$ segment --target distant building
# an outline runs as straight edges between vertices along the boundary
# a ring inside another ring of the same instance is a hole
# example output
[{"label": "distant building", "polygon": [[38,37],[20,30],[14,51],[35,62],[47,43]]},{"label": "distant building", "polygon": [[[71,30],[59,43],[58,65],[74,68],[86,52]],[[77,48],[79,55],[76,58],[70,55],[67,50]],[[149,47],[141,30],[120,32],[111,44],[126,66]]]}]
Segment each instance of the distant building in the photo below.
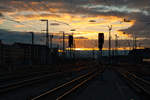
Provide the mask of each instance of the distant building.
[{"label": "distant building", "polygon": [[144,60],[145,59],[150,59],[150,48],[147,48],[143,49],[135,49],[129,52],[130,59],[132,57],[134,62],[138,63],[142,63]]},{"label": "distant building", "polygon": [[144,58],[150,58],[150,48],[146,48],[144,49],[135,49],[130,51],[129,54],[130,55],[132,55]]},{"label": "distant building", "polygon": [[58,49],[54,49],[50,50],[51,49],[44,45],[38,45],[34,44],[36,45],[21,43],[14,43],[13,45],[5,44],[3,44],[0,40],[0,65],[6,66],[19,65],[37,65],[50,64],[56,60],[57,58],[58,53]]},{"label": "distant building", "polygon": [[19,47],[23,49],[24,49],[24,64],[46,64],[46,60],[47,60],[46,56],[48,56],[50,51],[51,50],[44,45],[35,45],[29,44],[19,43],[15,43],[14,45]]},{"label": "distant building", "polygon": [[21,64],[23,60],[23,57],[24,53],[23,52],[24,50],[18,47],[10,45],[4,44],[2,45],[3,57],[3,63],[4,65],[11,64],[12,65]]}]

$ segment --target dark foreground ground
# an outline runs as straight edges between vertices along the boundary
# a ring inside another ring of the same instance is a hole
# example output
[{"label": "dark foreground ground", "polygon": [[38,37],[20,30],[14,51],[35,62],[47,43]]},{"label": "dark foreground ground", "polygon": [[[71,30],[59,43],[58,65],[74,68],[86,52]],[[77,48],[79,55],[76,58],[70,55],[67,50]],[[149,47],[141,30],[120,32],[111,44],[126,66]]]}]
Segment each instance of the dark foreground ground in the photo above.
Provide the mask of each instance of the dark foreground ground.
[{"label": "dark foreground ground", "polygon": [[[83,62],[79,62],[66,64],[62,64],[50,66],[46,66],[42,68],[39,65],[36,69],[36,66],[32,66],[31,68],[24,70],[17,70],[12,72],[2,71],[1,72],[1,76],[0,78],[4,79],[5,77],[9,79],[9,77],[14,76],[27,74],[28,73],[49,71],[49,74],[57,72],[72,71],[74,71],[73,72],[65,74],[55,77],[46,79],[43,81],[22,87],[21,88],[5,92],[0,94],[0,100],[31,100],[31,98],[40,94],[48,90],[58,86],[77,77],[81,75],[83,75],[87,72],[88,72],[94,68],[98,68],[98,66],[100,70],[105,69],[102,73],[99,73],[96,77],[89,81],[81,87],[80,88],[76,90],[68,96],[63,100],[150,100],[149,96],[144,93],[145,92],[140,92],[140,93],[134,88],[133,87],[132,83],[127,81],[123,76],[122,78],[122,73],[129,71],[130,72],[149,82],[150,82],[150,69],[148,65],[130,65],[126,64],[118,65],[102,65],[95,61],[89,62],[91,61],[85,61]],[[53,100],[50,98],[46,98],[48,99],[43,99],[46,100]],[[7,82],[12,82],[7,80],[5,83],[7,84]],[[19,77],[16,78],[16,83]],[[0,84],[2,84],[2,81],[0,81]],[[34,76],[29,77],[29,78],[33,77]]]}]

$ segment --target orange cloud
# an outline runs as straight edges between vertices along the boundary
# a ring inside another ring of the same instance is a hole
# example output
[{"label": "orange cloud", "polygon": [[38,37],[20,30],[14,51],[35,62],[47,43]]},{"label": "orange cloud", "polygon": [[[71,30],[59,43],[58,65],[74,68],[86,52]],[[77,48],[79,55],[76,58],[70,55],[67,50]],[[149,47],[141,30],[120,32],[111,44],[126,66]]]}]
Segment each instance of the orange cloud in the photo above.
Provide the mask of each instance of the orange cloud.
[{"label": "orange cloud", "polygon": [[12,8],[16,8],[17,11],[33,11],[39,13],[37,12],[44,11],[48,11],[54,13],[59,12],[59,9],[57,8],[61,8],[64,4],[61,2],[50,2],[40,1],[42,2],[36,1],[38,2],[34,1],[12,1],[8,2],[9,6],[10,4]]},{"label": "orange cloud", "polygon": [[[88,16],[84,15],[84,17],[80,14],[62,13],[59,12],[63,9],[60,8],[64,6],[65,5],[61,2],[43,2],[45,1],[37,2],[33,2],[15,1],[11,1],[10,3],[13,8],[17,8],[16,11],[7,13],[7,15],[12,16],[15,18],[14,20],[22,22],[25,22],[25,24],[33,23],[33,25],[36,24],[35,28],[41,29],[41,27],[44,27],[37,24],[41,24],[40,19],[44,19],[60,21],[67,23],[70,25],[69,28],[74,28],[78,31],[75,31],[75,33],[78,33],[73,36],[77,37],[83,36],[89,39],[97,39],[97,34],[101,32],[103,32],[105,35],[105,39],[107,39],[108,35],[108,25],[112,25],[113,26],[112,31],[112,35],[113,39],[114,37],[113,33],[117,33],[120,37],[121,36],[128,38],[129,36],[130,35],[126,35],[119,31],[118,30],[126,29],[133,26],[135,24],[135,20],[131,20],[133,21],[126,23],[128,22],[119,23],[124,20],[123,19],[122,17],[112,16],[96,15],[98,16]],[[60,29],[57,30],[65,30],[66,28],[65,24],[64,26],[60,27],[56,27]],[[22,25],[16,25],[16,28],[23,27],[25,27]],[[95,20],[97,22],[88,22],[91,20]],[[45,13],[42,12],[44,11]],[[67,27],[68,29],[68,26]]]},{"label": "orange cloud", "polygon": [[125,37],[125,39],[128,39],[132,37],[132,34],[126,33],[121,31],[117,31],[118,35],[122,37]]},{"label": "orange cloud", "polygon": [[19,28],[24,27],[24,25],[17,25],[14,27]]},{"label": "orange cloud", "polygon": [[[49,14],[37,15],[23,16],[25,15],[16,16],[16,20],[21,22],[26,21],[28,23],[32,22],[34,25],[34,21],[40,21],[37,23],[41,24],[40,19],[44,19],[60,21],[67,23],[70,25],[69,27],[75,29],[77,30],[73,33],[77,33],[73,36],[78,37],[82,36],[85,37],[89,39],[97,39],[97,34],[102,32],[105,33],[105,39],[109,38],[108,37],[108,25],[112,25],[113,26],[112,31],[112,33],[116,33],[120,36],[122,36],[127,38],[130,36],[128,35],[123,34],[123,32],[117,30],[119,30],[126,29],[134,25],[135,21],[134,20],[130,22],[126,23],[120,23],[121,20],[123,20],[123,18],[114,16],[103,16],[87,17],[82,17],[78,15],[74,16],[73,16],[70,14],[65,13],[65,14],[60,15],[54,14]],[[89,20],[96,20],[96,22],[89,22]],[[63,28],[68,28],[68,27],[64,25]],[[113,40],[115,35],[112,34]],[[19,27],[21,26],[16,26]],[[60,30],[62,30],[61,28]]]},{"label": "orange cloud", "polygon": [[3,21],[5,20],[1,19],[0,20],[0,24],[3,24]]}]

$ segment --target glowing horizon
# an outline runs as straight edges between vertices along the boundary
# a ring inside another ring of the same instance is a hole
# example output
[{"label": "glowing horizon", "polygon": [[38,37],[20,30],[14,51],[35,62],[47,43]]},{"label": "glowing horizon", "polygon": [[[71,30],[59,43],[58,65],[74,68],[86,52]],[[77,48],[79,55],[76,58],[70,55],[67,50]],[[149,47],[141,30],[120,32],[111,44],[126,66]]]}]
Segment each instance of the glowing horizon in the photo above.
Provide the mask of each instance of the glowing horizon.
[{"label": "glowing horizon", "polygon": [[[92,50],[98,51],[100,49],[98,48],[71,48],[71,50],[82,51],[94,51]],[[132,50],[132,48],[130,47],[124,47],[120,48],[111,48],[111,50]],[[135,47],[138,49],[144,49],[144,47]],[[110,50],[108,48],[104,48],[101,50]],[[66,48],[66,50],[70,50],[70,48]]]}]

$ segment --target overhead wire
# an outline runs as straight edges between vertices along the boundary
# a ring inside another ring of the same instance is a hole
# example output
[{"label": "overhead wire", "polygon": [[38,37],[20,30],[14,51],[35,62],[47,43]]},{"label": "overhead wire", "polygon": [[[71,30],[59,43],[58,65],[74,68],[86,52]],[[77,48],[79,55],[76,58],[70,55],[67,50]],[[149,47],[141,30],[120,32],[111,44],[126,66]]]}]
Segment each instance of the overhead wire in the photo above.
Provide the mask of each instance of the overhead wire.
[{"label": "overhead wire", "polygon": [[11,16],[7,16],[7,17],[4,15],[1,17],[6,20],[14,22],[25,26],[30,26],[30,29],[32,27],[32,28],[37,30],[37,28],[33,27],[34,26],[32,25],[27,24],[29,25],[27,25],[19,21],[13,19],[17,19],[15,17]]},{"label": "overhead wire", "polygon": [[[40,30],[34,25],[28,24],[25,24],[19,21],[14,20],[12,20],[16,18],[11,16],[13,18],[6,18],[6,17],[4,18],[10,21],[12,21],[25,26],[30,26],[28,27],[32,28],[36,30]],[[34,6],[32,5],[27,2],[26,3],[27,6],[26,9],[31,8],[34,13],[35,11],[40,18],[40,13],[35,9],[31,6]]]},{"label": "overhead wire", "polygon": [[26,26],[30,26],[30,28],[33,27],[31,28],[38,30],[30,25],[27,25],[19,21],[17,21],[7,16],[8,17],[3,16],[3,18],[1,19],[3,19],[14,22],[18,24]]}]

